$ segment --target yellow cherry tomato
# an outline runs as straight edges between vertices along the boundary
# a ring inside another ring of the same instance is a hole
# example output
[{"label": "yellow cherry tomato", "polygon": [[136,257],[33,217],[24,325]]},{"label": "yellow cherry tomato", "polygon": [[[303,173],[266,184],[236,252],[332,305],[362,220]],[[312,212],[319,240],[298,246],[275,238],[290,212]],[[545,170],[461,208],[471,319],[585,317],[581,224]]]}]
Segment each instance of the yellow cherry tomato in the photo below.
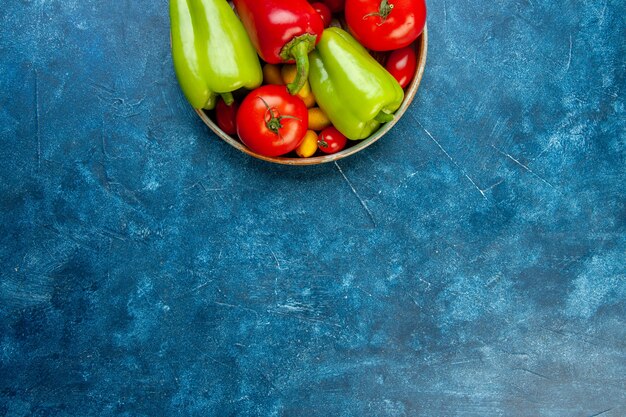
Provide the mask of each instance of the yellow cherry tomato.
[{"label": "yellow cherry tomato", "polygon": [[318,148],[318,136],[313,130],[308,130],[305,135],[303,140],[299,147],[296,150],[297,155],[303,158],[307,158],[313,156],[316,152]]},{"label": "yellow cherry tomato", "polygon": [[280,67],[276,65],[270,64],[266,64],[263,68],[263,83],[266,84],[280,85],[284,85],[283,79],[282,79]]},{"label": "yellow cherry tomato", "polygon": [[[308,81],[306,81],[303,87],[297,94],[304,102],[307,108],[312,108],[316,104],[314,95],[313,94]],[[281,69],[281,74],[284,84],[289,84],[295,80],[297,71],[297,67],[292,64],[287,65],[283,65]]]},{"label": "yellow cherry tomato", "polygon": [[[309,87],[309,94],[308,94],[304,96],[302,94],[302,89],[298,95],[304,102],[307,108],[311,108],[315,106],[316,105],[316,101],[314,96]],[[308,86],[308,80],[305,86],[305,87]]]},{"label": "yellow cherry tomato", "polygon": [[308,129],[316,131],[320,131],[330,126],[331,122],[327,115],[325,114],[323,110],[318,107],[312,107],[314,108],[309,108],[308,113],[309,125]]},{"label": "yellow cherry tomato", "polygon": [[281,67],[280,72],[284,83],[287,84],[294,81],[296,77],[297,72],[297,68],[296,65],[292,64],[286,64]]},{"label": "yellow cherry tomato", "polygon": [[308,82],[308,80],[304,86],[309,88],[309,92],[308,94],[303,96],[301,92],[305,89],[303,88],[298,94],[298,95],[304,102],[307,108],[311,108],[315,106],[316,105],[316,101],[314,96],[309,86]]}]

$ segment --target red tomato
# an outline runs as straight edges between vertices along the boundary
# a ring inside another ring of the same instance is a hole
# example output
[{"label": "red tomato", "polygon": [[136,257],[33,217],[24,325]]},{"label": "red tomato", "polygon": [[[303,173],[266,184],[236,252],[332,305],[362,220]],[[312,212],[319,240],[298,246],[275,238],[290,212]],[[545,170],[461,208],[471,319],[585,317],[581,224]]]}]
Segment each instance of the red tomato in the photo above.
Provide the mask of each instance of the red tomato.
[{"label": "red tomato", "polygon": [[342,134],[334,127],[328,127],[322,131],[319,135],[318,144],[319,149],[323,152],[327,154],[333,154],[338,152],[344,149],[347,143],[347,138]]},{"label": "red tomato", "polygon": [[317,2],[313,2],[315,3],[311,3],[311,5],[317,12],[321,17],[324,24],[324,28],[327,28],[330,24],[332,19],[332,15],[331,11],[327,5],[323,3]]},{"label": "red tomato", "polygon": [[425,0],[346,0],[345,11],[346,21],[350,31],[359,42],[369,49],[379,51],[388,51],[402,48],[412,43],[422,32],[424,28],[427,14]]},{"label": "red tomato", "polygon": [[308,122],[308,111],[303,101],[299,97],[290,95],[285,86],[273,85],[265,85],[248,94],[241,104],[236,118],[237,132],[242,142],[253,151],[264,156],[277,156],[286,154],[296,149],[302,141],[307,130]]},{"label": "red tomato", "polygon": [[343,11],[346,0],[322,0],[328,7],[331,11],[331,12],[336,13]]},{"label": "red tomato", "polygon": [[416,54],[413,46],[408,46],[392,52],[389,56],[387,61],[386,68],[390,74],[394,76],[403,89],[412,81],[415,74],[417,61],[416,60]]},{"label": "red tomato", "polygon": [[238,106],[235,101],[231,106],[226,105],[224,101],[220,98],[216,106],[216,118],[218,126],[228,135],[233,135],[237,133],[236,126],[236,118]]}]

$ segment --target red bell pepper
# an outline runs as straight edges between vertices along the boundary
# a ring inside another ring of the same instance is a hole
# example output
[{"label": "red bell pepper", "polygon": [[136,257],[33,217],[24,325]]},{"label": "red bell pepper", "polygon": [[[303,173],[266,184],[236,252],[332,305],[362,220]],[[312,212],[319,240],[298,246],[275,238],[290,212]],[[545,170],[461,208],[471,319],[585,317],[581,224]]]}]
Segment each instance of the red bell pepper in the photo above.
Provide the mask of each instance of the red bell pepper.
[{"label": "red bell pepper", "polygon": [[289,92],[294,95],[303,87],[308,78],[309,66],[308,55],[319,41],[324,28],[322,18],[306,0],[234,0],[235,7],[258,53],[263,60],[271,64],[288,63],[297,63],[297,75],[294,81],[288,85]]}]

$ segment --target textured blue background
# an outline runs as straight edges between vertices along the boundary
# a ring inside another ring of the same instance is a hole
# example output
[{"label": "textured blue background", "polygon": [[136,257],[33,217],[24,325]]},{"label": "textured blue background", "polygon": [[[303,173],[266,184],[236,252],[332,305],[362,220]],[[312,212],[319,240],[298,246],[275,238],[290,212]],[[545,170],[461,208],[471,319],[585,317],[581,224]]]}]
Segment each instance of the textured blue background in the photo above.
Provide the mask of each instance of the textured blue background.
[{"label": "textured blue background", "polygon": [[626,342],[625,75],[626,37],[623,0],[572,1],[555,0],[442,1],[429,3],[430,50],[426,74],[414,104],[392,133],[365,151],[336,165],[302,168],[274,166],[244,156],[210,134],[183,99],[175,80],[169,55],[167,1],[8,0],[0,9],[0,170],[1,186],[0,265],[0,416],[626,416]]}]

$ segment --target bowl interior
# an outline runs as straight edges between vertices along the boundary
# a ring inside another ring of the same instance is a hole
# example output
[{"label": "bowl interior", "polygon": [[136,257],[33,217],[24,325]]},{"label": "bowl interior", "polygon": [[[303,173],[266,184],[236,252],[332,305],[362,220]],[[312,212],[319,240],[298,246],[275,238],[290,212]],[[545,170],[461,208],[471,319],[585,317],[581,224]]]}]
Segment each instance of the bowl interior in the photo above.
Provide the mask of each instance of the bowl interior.
[{"label": "bowl interior", "polygon": [[406,111],[415,97],[423,75],[426,63],[428,39],[426,26],[422,34],[415,43],[417,60],[416,73],[411,83],[405,91],[405,98],[401,106],[396,112],[393,120],[383,125],[371,136],[344,150],[335,154],[311,157],[307,158],[281,157],[269,157],[258,154],[250,150],[237,139],[232,137],[221,130],[215,122],[209,117],[205,111],[196,108],[197,113],[204,123],[218,136],[232,146],[245,153],[256,158],[270,162],[288,165],[315,165],[339,160],[354,154],[364,149],[372,144],[389,132]]}]

